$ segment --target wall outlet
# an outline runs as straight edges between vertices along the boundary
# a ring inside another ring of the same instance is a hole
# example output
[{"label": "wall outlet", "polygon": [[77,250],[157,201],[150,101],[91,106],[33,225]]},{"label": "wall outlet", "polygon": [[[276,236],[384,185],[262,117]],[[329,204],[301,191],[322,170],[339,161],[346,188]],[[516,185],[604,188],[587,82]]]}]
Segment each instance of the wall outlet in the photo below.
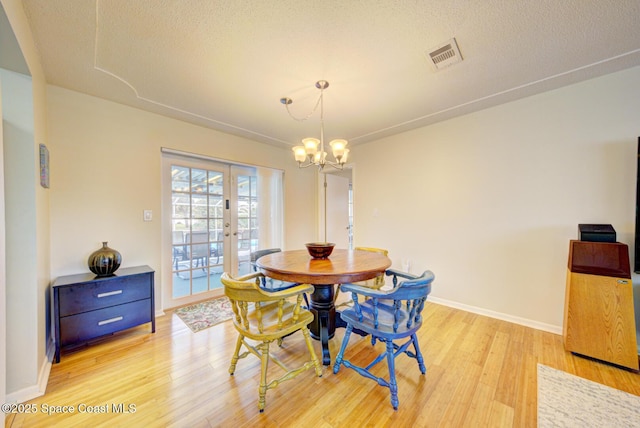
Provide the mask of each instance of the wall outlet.
[{"label": "wall outlet", "polygon": [[146,221],[152,221],[152,216],[153,218],[152,211],[153,210],[144,210],[143,213],[143,220]]}]

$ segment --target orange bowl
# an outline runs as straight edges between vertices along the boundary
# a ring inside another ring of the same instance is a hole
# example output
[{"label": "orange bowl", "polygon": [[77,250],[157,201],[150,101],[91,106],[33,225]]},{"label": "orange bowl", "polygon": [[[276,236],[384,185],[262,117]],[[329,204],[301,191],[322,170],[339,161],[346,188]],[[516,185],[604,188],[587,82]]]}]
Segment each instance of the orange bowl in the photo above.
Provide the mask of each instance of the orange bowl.
[{"label": "orange bowl", "polygon": [[329,257],[335,247],[335,243],[319,242],[315,242],[313,243],[309,243],[305,244],[309,253],[312,258],[317,259],[325,259]]}]

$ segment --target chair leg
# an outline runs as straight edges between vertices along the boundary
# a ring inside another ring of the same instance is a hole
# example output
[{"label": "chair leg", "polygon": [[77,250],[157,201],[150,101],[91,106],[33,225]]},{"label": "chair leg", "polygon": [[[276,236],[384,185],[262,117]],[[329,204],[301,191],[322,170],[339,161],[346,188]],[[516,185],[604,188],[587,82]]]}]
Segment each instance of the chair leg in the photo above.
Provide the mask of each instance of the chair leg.
[{"label": "chair leg", "polygon": [[315,372],[318,377],[322,377],[322,367],[319,360],[316,355],[312,342],[309,329],[306,327],[301,329],[302,332],[305,339],[306,345],[308,349],[312,359],[314,366]]},{"label": "chair leg", "polygon": [[306,292],[305,294],[304,292],[303,297],[305,301],[306,307],[306,309],[308,309],[310,308],[309,300]]},{"label": "chair leg", "polygon": [[260,349],[261,357],[261,377],[259,389],[259,399],[258,406],[261,413],[264,411],[266,399],[267,383],[267,374],[269,358],[269,342],[267,341],[262,343],[257,347]]},{"label": "chair leg", "polygon": [[333,300],[335,305],[337,298],[340,292],[341,286],[341,284],[337,284],[335,291]]},{"label": "chair leg", "polygon": [[337,374],[339,370],[343,360],[344,353],[350,337],[353,327],[351,324],[347,324],[347,325],[341,346],[340,350],[336,358],[333,370],[334,374]]},{"label": "chair leg", "polygon": [[414,346],[416,356],[416,360],[418,361],[419,368],[422,374],[426,374],[426,368],[424,362],[424,360],[419,347],[417,336],[418,335],[414,334],[412,336],[412,342]]},{"label": "chair leg", "polygon": [[389,386],[391,394],[391,403],[395,411],[398,409],[399,402],[398,397],[398,389],[395,374],[395,363],[394,346],[392,340],[386,340],[386,350],[388,366],[389,374]]},{"label": "chair leg", "polygon": [[340,304],[336,305],[336,302],[339,296],[341,289],[341,284],[337,284],[336,289],[334,295],[333,301],[336,308],[340,307],[347,306],[353,303],[353,300],[349,300]]},{"label": "chair leg", "polygon": [[235,350],[230,363],[229,371],[230,375],[234,374],[239,357],[239,353],[244,340],[244,336],[240,334],[239,333],[238,338],[236,344]]}]

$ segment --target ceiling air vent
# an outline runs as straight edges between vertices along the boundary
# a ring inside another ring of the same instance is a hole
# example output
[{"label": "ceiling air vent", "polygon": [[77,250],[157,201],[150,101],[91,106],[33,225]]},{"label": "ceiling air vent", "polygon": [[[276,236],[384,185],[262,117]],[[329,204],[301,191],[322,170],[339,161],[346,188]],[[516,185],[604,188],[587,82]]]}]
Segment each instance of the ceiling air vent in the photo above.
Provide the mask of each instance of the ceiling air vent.
[{"label": "ceiling air vent", "polygon": [[433,48],[427,52],[427,58],[434,68],[436,70],[440,70],[458,62],[462,61],[462,57],[458,48],[455,38],[448,41]]}]

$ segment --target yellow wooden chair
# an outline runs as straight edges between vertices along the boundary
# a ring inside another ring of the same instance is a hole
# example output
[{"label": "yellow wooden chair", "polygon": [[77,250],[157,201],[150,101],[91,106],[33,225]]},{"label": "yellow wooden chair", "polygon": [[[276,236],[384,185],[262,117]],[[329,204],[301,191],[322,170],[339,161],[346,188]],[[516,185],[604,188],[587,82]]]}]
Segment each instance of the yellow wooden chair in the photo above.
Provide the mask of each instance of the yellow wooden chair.
[{"label": "yellow wooden chair", "polygon": [[[230,375],[234,374],[238,360],[252,354],[261,359],[261,374],[258,405],[260,412],[264,412],[266,392],[286,380],[292,379],[307,369],[314,368],[317,376],[322,377],[322,367],[315,353],[307,325],[314,319],[313,314],[302,307],[303,294],[313,292],[313,285],[300,285],[277,291],[268,291],[260,287],[262,273],[254,273],[235,279],[225,272],[221,277],[226,296],[230,299],[234,313],[233,322],[239,334],[229,369]],[[294,333],[299,330],[302,332],[311,358],[298,368],[290,369],[269,351],[270,344]],[[270,359],[286,372],[277,379],[267,382],[267,370]],[[247,339],[260,342],[254,345],[250,344]],[[239,353],[243,344],[247,348],[245,352]]]},{"label": "yellow wooden chair", "polygon": [[[381,274],[374,278],[370,280],[354,283],[360,285],[367,286],[374,289],[378,290],[385,285],[385,276],[383,272]],[[354,250],[367,251],[382,254],[385,256],[388,256],[388,250],[379,248],[369,247],[355,247]]]},{"label": "yellow wooden chair", "polygon": [[[385,284],[384,273],[382,273],[376,277],[372,279],[355,283],[355,284],[372,288],[378,290],[382,288]],[[388,256],[388,250],[380,248],[370,247],[355,247],[354,250],[357,251],[365,251],[374,252]],[[341,284],[338,284],[334,296],[334,305],[336,301],[341,289]],[[336,305],[336,307],[350,306],[353,302],[351,299],[340,304]]]}]

